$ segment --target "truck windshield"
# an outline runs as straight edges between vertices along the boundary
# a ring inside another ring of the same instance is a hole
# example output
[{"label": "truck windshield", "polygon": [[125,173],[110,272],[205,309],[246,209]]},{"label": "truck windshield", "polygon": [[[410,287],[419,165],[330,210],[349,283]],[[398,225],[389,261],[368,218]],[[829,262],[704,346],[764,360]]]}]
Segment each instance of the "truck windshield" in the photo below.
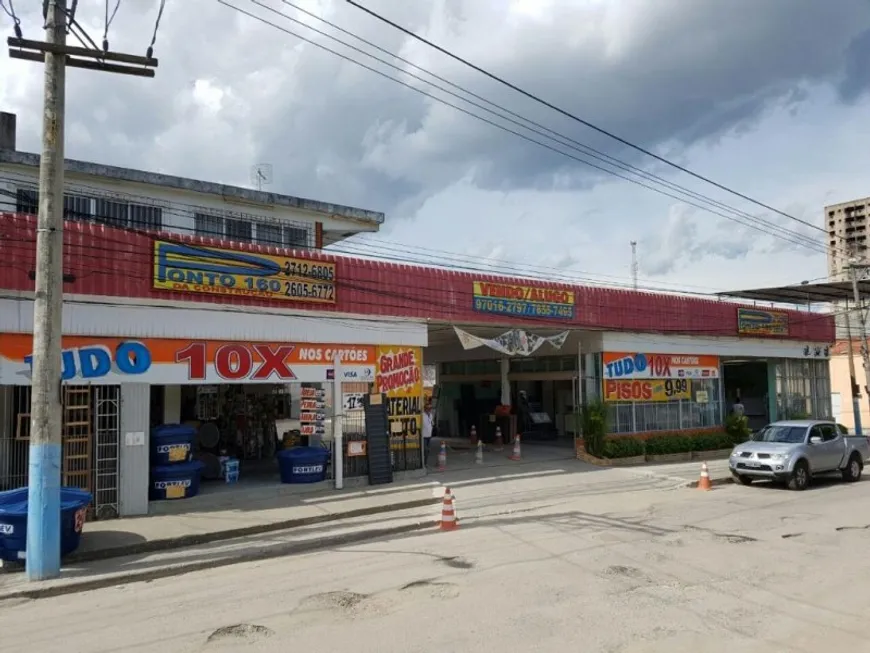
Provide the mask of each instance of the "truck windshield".
[{"label": "truck windshield", "polygon": [[757,433],[755,440],[760,442],[779,443],[800,444],[804,442],[806,431],[806,427],[800,426],[791,426],[769,425]]}]

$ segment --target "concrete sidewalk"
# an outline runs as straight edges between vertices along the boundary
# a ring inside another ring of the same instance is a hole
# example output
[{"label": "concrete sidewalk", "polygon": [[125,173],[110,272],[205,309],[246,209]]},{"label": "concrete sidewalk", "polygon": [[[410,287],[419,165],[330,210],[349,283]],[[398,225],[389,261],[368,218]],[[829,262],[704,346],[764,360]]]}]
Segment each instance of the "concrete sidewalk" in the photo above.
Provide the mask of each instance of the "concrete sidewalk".
[{"label": "concrete sidewalk", "polygon": [[[306,552],[433,529],[440,514],[439,505],[446,485],[455,495],[460,522],[496,515],[526,516],[532,510],[557,510],[571,502],[580,501],[588,507],[602,501],[620,504],[649,490],[672,490],[680,485],[671,479],[639,475],[626,470],[601,468],[570,459],[555,461],[494,465],[476,469],[448,471],[420,482],[332,494],[304,496],[300,505],[264,510],[175,515],[87,524],[80,554],[65,559],[61,579],[29,584],[23,573],[0,573],[0,600],[12,598],[34,598],[91,590],[99,587],[145,581],[218,566]],[[104,540],[138,536],[137,548],[99,549]],[[243,520],[248,531],[240,534],[239,520]],[[281,527],[295,519],[291,528]]]}]

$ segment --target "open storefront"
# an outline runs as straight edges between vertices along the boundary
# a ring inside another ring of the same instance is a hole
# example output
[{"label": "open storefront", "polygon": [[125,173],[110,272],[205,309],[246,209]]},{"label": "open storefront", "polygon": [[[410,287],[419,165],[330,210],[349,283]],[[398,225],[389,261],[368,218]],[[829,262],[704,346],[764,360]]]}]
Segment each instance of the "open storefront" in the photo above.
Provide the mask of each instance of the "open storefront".
[{"label": "open storefront", "polygon": [[[420,347],[405,345],[340,344],[144,338],[66,337],[63,342],[64,406],[64,483],[92,491],[98,517],[147,513],[148,498],[154,498],[155,456],[163,463],[196,462],[201,469],[200,492],[231,492],[238,487],[279,483],[277,456],[281,451],[301,446],[320,448],[327,452],[324,479],[336,477],[335,462],[340,459],[343,478],[367,477],[369,471],[364,396],[383,391],[389,413],[389,442],[392,472],[420,471],[423,392],[422,356]],[[31,334],[4,334],[0,342],[0,480],[6,488],[27,485],[27,467]],[[181,425],[193,434],[162,447],[155,444],[154,434],[170,425]],[[339,420],[343,434],[341,456],[335,456],[335,432]]]}]

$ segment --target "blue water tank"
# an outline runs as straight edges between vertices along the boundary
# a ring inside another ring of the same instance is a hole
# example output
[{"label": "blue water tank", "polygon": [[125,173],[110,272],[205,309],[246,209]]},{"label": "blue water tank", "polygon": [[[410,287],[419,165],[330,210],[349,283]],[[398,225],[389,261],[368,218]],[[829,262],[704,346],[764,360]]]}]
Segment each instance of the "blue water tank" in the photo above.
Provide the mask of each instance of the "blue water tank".
[{"label": "blue water tank", "polygon": [[151,431],[150,448],[151,466],[163,466],[191,462],[193,452],[193,445],[196,435],[195,427],[182,424],[169,424],[156,427]]},{"label": "blue water tank", "polygon": [[[24,561],[26,554],[28,498],[28,489],[26,487],[0,493],[0,559],[7,561]],[[61,488],[61,554],[66,555],[76,550],[79,545],[87,509],[92,500],[92,496],[89,492],[76,488]]]},{"label": "blue water tank", "polygon": [[321,447],[296,447],[280,451],[277,455],[281,482],[287,484],[299,484],[320,482],[326,480],[327,466],[330,456],[329,450]]},{"label": "blue water tank", "polygon": [[204,464],[197,461],[152,467],[149,486],[149,500],[180,499],[189,498],[197,495],[199,491],[201,474]]}]

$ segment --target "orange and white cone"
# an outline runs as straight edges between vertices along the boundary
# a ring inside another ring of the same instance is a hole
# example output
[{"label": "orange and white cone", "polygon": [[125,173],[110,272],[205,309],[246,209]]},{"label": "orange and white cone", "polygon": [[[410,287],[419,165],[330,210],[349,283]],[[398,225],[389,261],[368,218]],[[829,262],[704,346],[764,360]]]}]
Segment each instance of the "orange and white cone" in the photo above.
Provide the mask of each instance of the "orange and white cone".
[{"label": "orange and white cone", "polygon": [[441,531],[450,531],[458,529],[459,525],[457,519],[453,502],[454,498],[449,488],[445,488],[445,493],[443,498],[441,520],[440,518],[439,527]]},{"label": "orange and white cone", "polygon": [[698,483],[697,488],[706,491],[711,490],[712,486],[711,481],[709,476],[709,472],[708,467],[706,462],[702,462],[700,477]]},{"label": "orange and white cone", "polygon": [[516,433],[514,440],[513,450],[509,459],[515,461],[521,461],[521,438],[519,433]]},{"label": "orange and white cone", "polygon": [[446,469],[447,455],[446,444],[442,439],[441,443],[440,448],[437,459],[437,471],[445,471]]},{"label": "orange and white cone", "polygon": [[494,447],[496,451],[501,451],[503,448],[503,440],[501,431],[500,427],[496,426],[495,431],[495,440]]}]

